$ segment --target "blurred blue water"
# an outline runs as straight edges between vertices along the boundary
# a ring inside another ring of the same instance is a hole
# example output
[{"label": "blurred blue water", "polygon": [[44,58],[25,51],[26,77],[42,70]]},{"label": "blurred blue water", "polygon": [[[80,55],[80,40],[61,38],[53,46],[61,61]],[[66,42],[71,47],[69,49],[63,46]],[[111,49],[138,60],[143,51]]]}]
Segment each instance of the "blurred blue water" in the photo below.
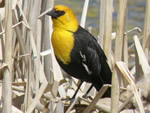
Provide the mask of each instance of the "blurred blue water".
[{"label": "blurred blue water", "polygon": [[[144,20],[146,1],[144,0],[128,0],[128,15],[127,13],[128,18],[127,23],[128,29],[130,29],[134,27],[140,27],[142,30],[144,26]],[[101,0],[90,0],[89,3],[89,7],[87,16],[86,27],[88,26],[92,26],[93,30],[94,28],[96,32],[95,36],[96,35],[98,34],[99,20],[99,7],[100,3],[98,2]],[[80,20],[82,12],[82,9],[84,4],[84,0],[55,0],[55,4],[63,4],[68,6],[72,9],[76,16],[78,20],[79,22]],[[113,26],[114,26],[116,25],[117,15],[118,0],[114,0],[114,7],[113,20],[114,22]],[[113,29],[113,31],[115,31],[115,27]]]}]

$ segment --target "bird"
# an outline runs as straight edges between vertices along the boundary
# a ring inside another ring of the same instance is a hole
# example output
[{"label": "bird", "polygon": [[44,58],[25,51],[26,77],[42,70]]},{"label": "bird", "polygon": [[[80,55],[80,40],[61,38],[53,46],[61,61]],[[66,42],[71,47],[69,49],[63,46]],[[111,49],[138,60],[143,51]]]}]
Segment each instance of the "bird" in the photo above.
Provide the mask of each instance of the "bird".
[{"label": "bird", "polygon": [[[77,19],[72,11],[69,7],[59,4],[61,5],[56,5],[46,14],[51,17],[52,21],[53,25],[52,24],[53,30],[51,40],[55,56],[57,61],[59,65],[65,72],[74,77],[81,80],[81,82],[73,97],[74,99],[80,87],[83,82],[91,83],[92,84],[90,88],[95,87],[98,92],[101,89],[104,84],[111,84],[112,73],[110,68],[107,62],[107,60],[106,56],[104,52],[98,43],[97,39],[90,33],[85,29],[79,25]],[[109,96],[110,96],[110,90],[104,95]]]}]

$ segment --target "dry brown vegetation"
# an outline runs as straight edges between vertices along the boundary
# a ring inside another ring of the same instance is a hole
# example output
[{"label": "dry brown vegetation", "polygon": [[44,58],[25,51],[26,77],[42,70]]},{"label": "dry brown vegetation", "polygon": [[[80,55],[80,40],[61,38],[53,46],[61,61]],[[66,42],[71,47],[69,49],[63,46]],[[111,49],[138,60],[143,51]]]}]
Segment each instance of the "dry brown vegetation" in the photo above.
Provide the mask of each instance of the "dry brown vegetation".
[{"label": "dry brown vegetation", "polygon": [[[113,0],[100,0],[100,17],[99,44],[103,47],[108,59],[109,64],[112,69],[113,74],[112,85],[106,85],[98,92],[93,88],[87,99],[82,97],[82,96],[90,85],[86,83],[82,86],[75,100],[69,102],[66,98],[70,98],[78,86],[79,82],[78,80],[67,75],[61,71],[55,59],[52,47],[50,42],[50,38],[52,30],[52,23],[49,16],[43,16],[45,11],[53,8],[54,0],[2,0],[0,2],[0,74],[0,112],[7,113],[13,112],[14,113],[36,113],[40,112],[45,113],[64,113],[62,112],[71,113],[75,112],[82,113],[88,113],[109,112],[114,113],[118,112],[123,113],[146,113],[150,112],[149,94],[150,88],[150,68],[148,60],[150,57],[149,53],[150,45],[149,36],[150,38],[150,1],[146,0],[146,8],[144,26],[143,30],[135,26],[135,28],[127,30],[126,25],[126,18],[128,1],[126,0],[118,0],[116,32],[112,34],[112,26]],[[85,0],[85,2],[82,13],[81,24],[84,28],[89,0]],[[108,87],[112,87],[112,93],[111,98],[101,98]],[[128,34],[134,30],[138,33],[133,35],[133,43],[129,48],[128,43]],[[129,58],[133,58],[134,65],[130,65]],[[115,40],[114,52],[112,49],[112,40]],[[134,46],[134,52],[129,52],[133,46]]]}]

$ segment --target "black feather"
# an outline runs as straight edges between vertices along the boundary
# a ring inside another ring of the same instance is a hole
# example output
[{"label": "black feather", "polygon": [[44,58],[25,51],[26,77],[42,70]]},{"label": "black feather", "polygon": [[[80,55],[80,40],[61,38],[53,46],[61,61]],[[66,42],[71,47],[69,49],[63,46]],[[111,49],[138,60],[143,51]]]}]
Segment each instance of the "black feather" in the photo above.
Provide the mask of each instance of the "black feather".
[{"label": "black feather", "polygon": [[[71,62],[68,64],[64,64],[58,59],[57,58],[58,62],[63,69],[69,74],[76,78],[80,79],[80,80],[92,83],[97,90],[98,92],[103,85],[104,84],[111,84],[112,73],[107,63],[107,59],[103,51],[97,42],[97,41],[90,33],[80,26],[79,27],[77,31],[73,33],[75,39],[74,46],[71,53]],[[91,74],[89,74],[84,65],[88,66],[87,67],[91,72]],[[110,89],[109,91],[109,97],[110,95]],[[85,59],[82,57],[85,56]],[[107,93],[106,96],[108,96]]]}]

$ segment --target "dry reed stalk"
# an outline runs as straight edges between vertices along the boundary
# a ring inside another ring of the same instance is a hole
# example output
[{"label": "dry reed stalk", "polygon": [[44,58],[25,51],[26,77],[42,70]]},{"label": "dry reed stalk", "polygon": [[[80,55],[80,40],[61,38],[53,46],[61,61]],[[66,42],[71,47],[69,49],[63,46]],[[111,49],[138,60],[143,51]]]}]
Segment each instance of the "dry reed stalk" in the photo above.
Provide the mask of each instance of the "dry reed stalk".
[{"label": "dry reed stalk", "polygon": [[125,63],[121,61],[117,61],[119,62],[116,62],[116,65],[119,70],[122,74],[123,76],[128,82],[131,87],[133,93],[136,101],[138,105],[140,113],[145,113],[143,105],[139,94],[136,87],[135,82],[133,78],[133,74],[132,76],[131,74],[127,67]]},{"label": "dry reed stalk", "polygon": [[[27,93],[29,93],[25,95],[25,104],[24,102],[25,105],[24,110],[26,111],[28,105],[29,105],[31,97],[30,94],[31,96],[31,88],[28,88],[32,85],[30,85],[31,81],[29,81],[29,77],[31,79],[31,76],[28,75],[30,75],[30,73],[32,72],[29,69],[30,66],[31,68],[31,63],[29,61],[29,57],[23,57],[25,64],[25,75],[27,78],[27,82],[26,87],[27,85],[26,92]],[[22,53],[23,55],[27,53],[27,50],[29,50],[29,48],[26,48],[25,45],[24,39],[22,37],[20,26],[16,26],[18,27],[15,27],[16,34],[17,36],[17,40],[18,40],[21,51],[21,55]],[[17,17],[18,17],[14,11],[13,12],[13,20],[14,24],[17,23],[18,19]],[[19,6],[20,12],[22,10]],[[29,71],[30,72],[29,74]]]},{"label": "dry reed stalk", "polygon": [[35,87],[36,91],[36,95],[37,93],[39,88],[40,78],[40,62],[41,64],[40,58],[41,44],[41,38],[42,24],[40,20],[38,20],[37,23],[37,31],[38,35],[37,33],[36,45],[37,53],[37,58],[33,61],[35,61],[35,64],[36,68],[35,66],[36,70],[35,72],[36,76],[36,84],[35,82],[36,86],[36,89]]},{"label": "dry reed stalk", "polygon": [[127,4],[127,0],[119,0],[118,14],[117,19],[117,32],[116,37],[115,52],[115,61],[121,60],[122,58],[122,45],[124,33],[125,20],[126,18],[125,19]]},{"label": "dry reed stalk", "polygon": [[[45,15],[42,19],[42,39],[43,39],[41,43],[42,47],[42,51],[43,51],[51,49],[51,45],[50,41],[51,43],[50,39],[52,30],[52,22],[50,21],[50,17],[46,16]],[[52,67],[52,61],[53,63],[51,55],[48,55],[44,57],[44,69],[46,77],[49,83],[52,84],[53,82],[54,77],[53,76],[53,72],[50,71],[50,69],[54,69]],[[47,9],[52,8],[54,3],[54,0],[46,0],[42,1],[41,13],[42,12],[43,12]]]},{"label": "dry reed stalk", "polygon": [[99,31],[99,37],[98,41],[102,48],[103,48],[103,44],[104,34],[105,25],[104,27],[105,19],[105,11],[106,7],[105,9],[106,5],[105,6],[106,2],[105,0],[100,0],[100,15],[99,19],[100,17]]},{"label": "dry reed stalk", "polygon": [[19,110],[17,107],[13,106],[12,107],[12,112],[21,113],[23,113],[23,111]]},{"label": "dry reed stalk", "polygon": [[4,63],[0,66],[0,71],[2,71],[7,68],[8,68],[8,65]]},{"label": "dry reed stalk", "polygon": [[[122,52],[122,61],[124,61],[128,67],[128,34],[126,33],[124,33],[123,39]],[[128,13],[127,9],[126,7],[125,21],[124,25],[124,29],[127,30],[127,17]],[[124,79],[122,79],[123,85],[122,83],[123,87],[127,87],[128,84],[126,80]],[[127,32],[128,32],[129,31],[127,31]]]},{"label": "dry reed stalk", "polygon": [[[65,78],[63,76],[61,70],[56,60],[53,49],[51,49],[52,53],[51,51],[51,58],[53,62],[52,63],[52,69],[54,70],[51,70],[54,76],[54,78],[55,82],[59,82]],[[55,88],[56,88],[56,87],[55,86]],[[58,89],[58,88],[57,87],[57,89]],[[54,88],[54,90],[55,90],[55,89]]]},{"label": "dry reed stalk", "polygon": [[90,112],[94,107],[100,98],[101,98],[108,88],[107,84],[106,86],[104,85],[99,91],[95,97],[89,105],[84,111],[83,113],[90,113]]},{"label": "dry reed stalk", "polygon": [[144,27],[144,31],[143,44],[143,48],[147,58],[148,58],[148,47],[150,43],[149,41],[150,35],[150,11],[149,13],[150,9],[150,1],[148,0],[146,0],[146,7],[145,18]]},{"label": "dry reed stalk", "polygon": [[64,106],[62,102],[60,100],[57,104],[56,111],[56,113],[64,113]]},{"label": "dry reed stalk", "polygon": [[[0,53],[1,53],[0,57],[1,61],[4,57],[4,35],[1,35],[0,38],[0,50],[1,48]],[[0,25],[0,31],[3,32],[4,31],[1,23]],[[0,75],[2,73],[1,71]]]},{"label": "dry reed stalk", "polygon": [[[28,67],[25,69],[27,69],[26,72],[27,81],[26,85],[25,96],[24,111],[26,112],[26,111],[30,105],[31,103],[32,96],[31,95],[31,75],[32,77],[31,70],[32,72],[31,67],[31,60],[29,57],[28,62]],[[31,56],[30,55],[30,57],[31,57]]]},{"label": "dry reed stalk", "polygon": [[89,3],[89,0],[85,0],[83,9],[81,19],[80,25],[84,28],[85,27],[86,17]]},{"label": "dry reed stalk", "polygon": [[29,12],[29,16],[30,14],[28,22],[31,28],[31,29],[33,36],[35,43],[36,41],[36,39],[38,38],[36,38],[38,34],[37,31],[37,19],[40,13],[40,8],[38,7],[41,7],[41,0],[35,0],[33,3],[31,0],[30,4],[30,8]]},{"label": "dry reed stalk", "polygon": [[127,34],[125,34],[123,40],[123,48],[122,53],[123,51],[122,55],[123,54],[122,58],[124,62],[128,65],[128,38]]},{"label": "dry reed stalk", "polygon": [[[104,104],[101,104],[102,100],[101,102],[101,99],[99,100],[98,101],[95,105],[94,107],[107,113],[108,112],[110,112],[110,106],[109,105],[105,105],[106,103],[104,101]],[[79,97],[80,100],[88,105],[89,105],[91,104],[92,106],[91,101],[93,100],[89,100],[82,97]],[[106,86],[110,87],[110,85],[106,85],[103,87],[108,87]],[[106,100],[106,98],[103,99]],[[98,95],[97,94],[97,96],[98,96]],[[109,98],[108,97],[108,99],[109,99]]]},{"label": "dry reed stalk", "polygon": [[[21,31],[18,25],[17,27],[16,25],[15,30],[17,37],[17,39],[19,43],[20,51],[21,49],[21,54],[23,54],[23,55],[27,53],[25,46],[24,47],[25,44],[21,37],[22,35],[21,36]],[[13,17],[11,18],[13,18],[13,22],[14,24],[17,23],[17,17],[14,11],[11,13],[13,13]],[[27,58],[25,57],[23,58],[26,66],[27,66]]]},{"label": "dry reed stalk", "polygon": [[121,112],[119,111],[123,110],[126,105],[128,105],[128,104],[131,100],[133,96],[133,93],[129,95],[129,96],[124,103],[120,106],[118,111]]},{"label": "dry reed stalk", "polygon": [[150,74],[150,67],[147,59],[145,53],[144,55],[144,50],[143,50],[139,40],[137,36],[135,34],[134,39],[135,46],[136,56],[136,81],[137,81],[143,78],[147,78],[145,77]]},{"label": "dry reed stalk", "polygon": [[[115,45],[115,62],[118,61],[120,61],[122,56],[122,46],[124,31],[125,16],[126,14],[127,0],[119,0],[118,12],[117,21],[117,31]],[[117,113],[118,111],[119,95],[119,91],[120,93],[119,89],[120,85],[119,86],[120,81],[119,78],[121,78],[117,75],[117,71],[114,67],[114,70],[112,78],[112,82],[111,97],[112,100],[111,103],[112,101],[111,106],[111,113]]]},{"label": "dry reed stalk", "polygon": [[[21,24],[22,24],[29,29],[31,29],[22,21],[20,22],[19,22],[12,26],[12,28],[16,28],[15,27],[20,25]],[[5,31],[1,31],[3,32],[0,32],[0,35],[2,35],[6,32]]]},{"label": "dry reed stalk", "polygon": [[69,113],[74,106],[78,100],[78,96],[77,98],[75,98],[73,102],[72,102],[70,106],[67,110],[66,113]]},{"label": "dry reed stalk", "polygon": [[5,36],[5,45],[4,60],[4,64],[5,62],[8,66],[9,67],[5,69],[3,73],[3,94],[2,92],[3,100],[3,113],[11,113],[12,97],[12,90],[11,86],[12,82],[11,79],[12,81],[12,1],[10,0],[5,0],[5,33],[6,31]]},{"label": "dry reed stalk", "polygon": [[[26,90],[25,101],[26,99],[25,104],[25,110],[27,110],[31,103],[32,95],[31,97],[31,85],[33,86],[32,88],[35,89],[36,89],[36,85],[33,85],[35,82],[33,78],[34,76],[35,71],[33,70],[32,69],[33,67],[31,66],[34,66],[34,69],[36,70],[38,69],[36,63],[31,61],[34,60],[31,58],[36,58],[37,51],[35,42],[37,38],[34,37],[37,37],[37,20],[39,13],[40,15],[40,10],[39,8],[41,4],[41,2],[40,1],[36,1],[34,2],[30,2],[29,13],[30,17],[29,15],[29,19],[28,23],[27,20],[26,23],[28,26],[31,26],[31,30],[27,31],[26,47],[30,55],[28,61],[28,65],[27,72],[28,70],[27,79]],[[25,15],[24,18],[25,21],[26,19]],[[38,77],[35,76],[36,80]],[[23,10],[22,13],[24,15]],[[20,10],[22,10],[21,7]],[[19,4],[18,5],[20,8]],[[31,54],[32,53],[34,54]]]},{"label": "dry reed stalk", "polygon": [[[38,24],[34,23],[34,24],[37,24],[34,26],[32,26],[32,29],[29,24],[33,25],[31,24],[33,24],[31,21],[30,24],[27,20],[27,18],[26,18],[24,13],[19,3],[17,5],[22,15],[24,22],[25,20],[25,25],[26,25],[28,29],[29,27],[29,31],[27,32],[27,36],[31,38],[27,38],[27,42],[26,40],[27,44],[26,43],[27,47],[26,47],[29,53],[32,52],[33,52],[33,56],[31,57],[35,58],[36,56],[36,52],[37,54],[36,49],[36,44],[35,46],[36,39],[35,41],[34,37],[38,37],[32,33],[36,31],[37,33],[37,28],[36,30],[37,26],[36,26]],[[38,14],[39,16],[39,12],[37,9],[37,11],[33,17],[32,16],[31,20],[35,20],[37,23]],[[23,31],[24,34],[25,30],[25,28]],[[37,8],[36,6],[35,9]],[[32,30],[33,29],[35,30]],[[32,49],[29,49],[30,48]]]},{"label": "dry reed stalk", "polygon": [[125,33],[124,34],[123,42],[123,46],[122,55],[123,53],[122,58],[122,59],[127,65],[128,67],[128,34],[127,24],[128,18],[127,20],[128,15],[128,11],[126,7],[125,21],[125,29],[127,32]]},{"label": "dry reed stalk", "polygon": [[[45,79],[38,91],[38,92],[33,100],[32,105],[31,103],[26,112],[27,113],[32,113],[35,108],[37,104],[40,100],[40,99],[46,88],[48,84],[47,80]],[[44,74],[43,76],[45,76]]]},{"label": "dry reed stalk", "polygon": [[[26,24],[27,22],[27,21],[29,18],[29,12],[30,0],[24,0],[22,4],[20,3],[17,4],[18,9],[19,8],[21,16],[22,14],[23,20]],[[23,29],[21,29],[22,33],[22,39],[24,42],[24,44],[27,37],[27,31],[28,29],[24,26],[20,27]],[[22,6],[23,6],[23,7],[22,8]],[[26,52],[27,52],[27,51],[26,50]]]},{"label": "dry reed stalk", "polygon": [[111,67],[111,44],[112,30],[112,20],[113,6],[113,0],[106,0],[105,3],[106,1],[105,6],[106,4],[105,9],[106,7],[105,12],[105,21],[104,28],[105,26],[104,31],[104,51],[108,59],[108,62]]}]

